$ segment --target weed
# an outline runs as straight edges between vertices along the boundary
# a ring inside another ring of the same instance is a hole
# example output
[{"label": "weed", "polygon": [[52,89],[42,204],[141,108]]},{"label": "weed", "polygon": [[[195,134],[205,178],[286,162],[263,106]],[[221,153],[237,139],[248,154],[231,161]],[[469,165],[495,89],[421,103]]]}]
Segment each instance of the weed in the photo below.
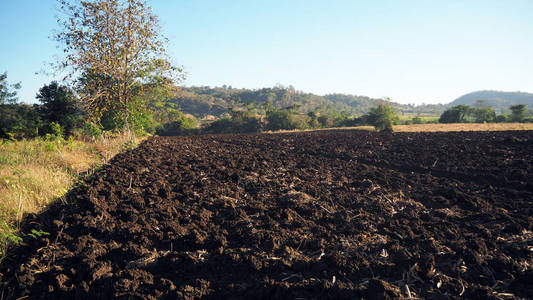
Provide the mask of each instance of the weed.
[{"label": "weed", "polygon": [[133,140],[129,140],[125,142],[122,146],[122,151],[128,151],[134,149],[136,145],[134,141]]},{"label": "weed", "polygon": [[47,141],[45,145],[45,149],[50,152],[52,152],[56,150],[56,143],[55,143],[52,141]]},{"label": "weed", "polygon": [[53,122],[50,125],[50,127],[52,131],[54,136],[58,139],[64,139],[64,129],[59,123]]},{"label": "weed", "polygon": [[22,238],[17,235],[17,231],[12,223],[16,216],[16,212],[7,210],[4,208],[0,207],[0,262],[5,255],[8,245],[13,244],[17,244],[21,242]]},{"label": "weed", "polygon": [[51,234],[40,229],[39,230],[33,229],[32,229],[30,233],[26,234],[26,235],[31,237],[35,239],[38,239],[44,236],[47,236]]}]

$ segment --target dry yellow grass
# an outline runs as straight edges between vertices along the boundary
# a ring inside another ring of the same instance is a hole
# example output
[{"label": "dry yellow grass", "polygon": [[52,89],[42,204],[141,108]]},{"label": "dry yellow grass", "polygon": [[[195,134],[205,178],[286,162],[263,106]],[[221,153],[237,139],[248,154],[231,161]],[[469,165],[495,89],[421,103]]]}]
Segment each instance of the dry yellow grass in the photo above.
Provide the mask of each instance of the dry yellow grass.
[{"label": "dry yellow grass", "polygon": [[[78,179],[80,174],[105,163],[126,146],[131,144],[131,139],[125,135],[115,135],[87,141],[73,140],[75,139],[49,141],[40,139],[0,142],[0,259],[5,246],[7,237],[12,236],[24,213],[35,213],[40,211],[51,202],[64,196]],[[135,144],[143,140],[136,139]]]},{"label": "dry yellow grass", "polygon": [[459,123],[457,124],[423,124],[401,125],[397,125],[393,126],[394,131],[399,132],[440,132],[463,131],[496,131],[519,130],[533,130],[533,123]]},{"label": "dry yellow grass", "polygon": [[[394,125],[393,128],[395,132],[443,132],[466,131],[497,131],[520,130],[533,130],[533,123],[459,123],[455,124],[422,124],[400,125]],[[283,130],[272,132],[266,132],[269,133],[299,132],[323,130],[364,130],[373,131],[375,130],[373,126],[358,126],[356,127],[346,127],[332,128],[316,129],[294,130]]]}]

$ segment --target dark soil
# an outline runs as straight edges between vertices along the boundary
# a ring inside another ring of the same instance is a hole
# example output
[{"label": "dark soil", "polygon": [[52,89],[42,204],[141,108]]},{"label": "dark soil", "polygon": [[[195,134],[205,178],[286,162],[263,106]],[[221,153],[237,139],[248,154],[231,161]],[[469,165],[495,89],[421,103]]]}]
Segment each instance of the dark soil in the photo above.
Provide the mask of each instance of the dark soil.
[{"label": "dark soil", "polygon": [[0,269],[4,298],[91,299],[119,298],[138,299],[213,299],[222,298],[299,299],[415,298],[533,298],[533,132],[403,133],[385,134],[351,131],[322,131],[309,133],[151,138],[135,150],[121,154],[68,196],[71,205],[56,204],[41,214],[28,216],[25,230],[39,229],[51,234],[26,238],[23,244],[13,250]]}]

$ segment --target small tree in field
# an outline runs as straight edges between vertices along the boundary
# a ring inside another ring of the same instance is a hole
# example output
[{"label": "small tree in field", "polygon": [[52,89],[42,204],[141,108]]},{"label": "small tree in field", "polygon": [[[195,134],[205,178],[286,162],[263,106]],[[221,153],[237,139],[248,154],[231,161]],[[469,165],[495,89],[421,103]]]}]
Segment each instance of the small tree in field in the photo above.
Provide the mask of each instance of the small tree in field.
[{"label": "small tree in field", "polygon": [[521,122],[525,118],[525,114],[527,109],[527,106],[524,104],[520,104],[516,105],[510,106],[511,113],[510,120],[514,122]]},{"label": "small tree in field", "polygon": [[469,106],[464,104],[462,104],[450,108],[443,112],[439,119],[439,123],[465,123],[468,121],[467,117],[471,114],[472,110],[473,109]]},{"label": "small tree in field", "polygon": [[71,90],[65,86],[59,85],[56,81],[52,81],[51,83],[42,87],[36,97],[42,104],[39,108],[42,118],[47,124],[56,123],[61,125],[68,133],[72,130],[78,117],[78,110],[76,106],[76,100]]},{"label": "small tree in field", "polygon": [[92,119],[99,121],[104,115],[113,116],[115,122],[129,130],[133,108],[144,104],[139,102],[139,96],[156,87],[171,86],[180,78],[181,69],[173,66],[167,58],[165,46],[167,41],[161,34],[158,19],[144,0],[76,0],[72,1],[58,0],[64,15],[57,20],[61,29],[54,39],[62,44],[65,56],[60,66],[68,71],[68,78],[73,79],[83,107]]},{"label": "small tree in field", "polygon": [[366,116],[368,123],[372,125],[379,131],[393,131],[393,124],[398,120],[398,116],[393,110],[387,102],[376,107],[370,109],[370,112]]}]

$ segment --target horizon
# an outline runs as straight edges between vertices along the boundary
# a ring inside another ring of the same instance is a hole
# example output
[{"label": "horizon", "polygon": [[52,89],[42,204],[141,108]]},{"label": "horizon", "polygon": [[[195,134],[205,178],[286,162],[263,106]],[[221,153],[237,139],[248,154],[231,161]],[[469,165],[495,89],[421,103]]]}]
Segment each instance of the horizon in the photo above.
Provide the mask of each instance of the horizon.
[{"label": "horizon", "polygon": [[325,96],[334,94],[338,94],[350,96],[367,97],[371,99],[386,100],[398,103],[402,105],[413,105],[417,106],[430,105],[447,105],[456,100],[464,96],[475,93],[484,92],[508,93],[512,93],[533,95],[533,93],[519,90],[515,91],[507,91],[487,89],[472,91],[465,94],[459,96],[448,102],[442,103],[407,103],[399,102],[394,99],[387,97],[373,97],[366,95],[351,94],[349,93],[336,92],[320,94],[307,91],[299,89],[291,85],[283,85],[279,83],[272,86],[259,87],[255,88],[241,87],[237,87],[230,85],[213,86],[205,85],[180,85],[180,87],[189,88],[209,88],[211,89],[222,88],[225,86],[232,89],[243,90],[252,90],[271,89],[276,87],[280,85],[283,88],[287,88],[291,87],[296,90],[294,91],[308,94],[312,94],[318,96]]},{"label": "horizon", "polygon": [[[155,14],[159,16],[164,34],[170,39],[168,53],[175,63],[184,67],[188,77],[179,85],[220,87],[226,85],[236,88],[257,89],[272,87],[278,84],[292,86],[299,91],[321,95],[337,93],[380,98],[389,97],[392,101],[404,104],[447,104],[465,94],[484,90],[532,93],[533,74],[527,71],[533,67],[533,21],[528,14],[533,8],[533,3],[525,0],[504,2],[496,1],[450,1],[438,4],[421,1],[366,3],[355,3],[351,1],[271,1],[267,3],[236,1],[221,3],[213,0],[200,3],[196,1],[149,1]],[[22,87],[18,94],[20,102],[37,103],[35,97],[39,88],[57,78],[34,73],[45,68],[61,50],[56,43],[48,38],[57,27],[54,15],[57,14],[55,1],[26,0],[7,3],[0,13],[0,26],[10,28],[4,39],[7,46],[0,49],[0,73],[8,72],[8,83],[21,82]]]}]

